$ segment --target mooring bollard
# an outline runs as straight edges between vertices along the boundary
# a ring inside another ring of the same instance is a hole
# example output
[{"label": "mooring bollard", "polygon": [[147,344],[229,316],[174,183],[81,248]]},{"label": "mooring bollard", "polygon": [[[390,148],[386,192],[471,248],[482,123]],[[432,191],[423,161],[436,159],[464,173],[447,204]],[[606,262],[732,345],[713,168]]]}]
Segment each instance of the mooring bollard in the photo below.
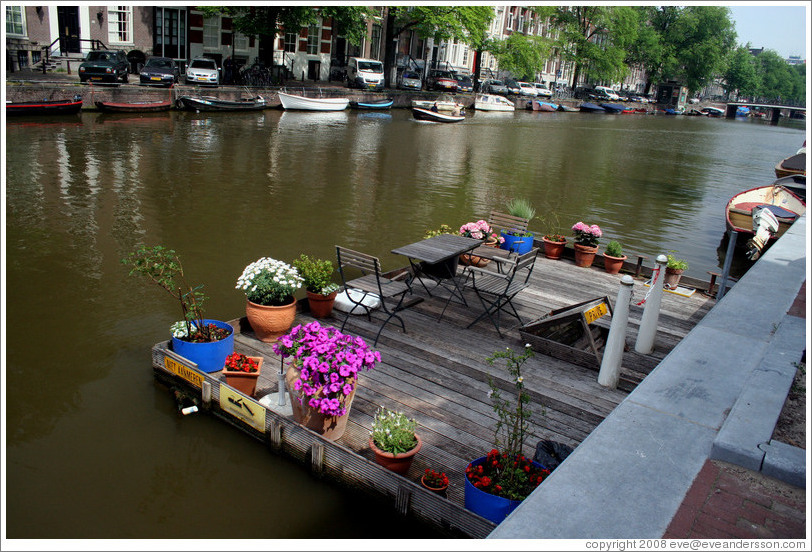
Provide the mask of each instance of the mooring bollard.
[{"label": "mooring bollard", "polygon": [[667,257],[664,255],[659,255],[656,260],[656,266],[653,271],[649,292],[644,300],[645,304],[640,327],[635,346],[635,351],[642,354],[649,354],[653,351],[655,338],[657,330],[659,313],[663,292],[663,283],[665,270],[667,263]]},{"label": "mooring bollard", "polygon": [[630,275],[624,275],[621,280],[621,286],[618,292],[604,354],[602,360],[598,377],[598,384],[613,389],[617,387],[622,361],[632,293],[634,281]]}]

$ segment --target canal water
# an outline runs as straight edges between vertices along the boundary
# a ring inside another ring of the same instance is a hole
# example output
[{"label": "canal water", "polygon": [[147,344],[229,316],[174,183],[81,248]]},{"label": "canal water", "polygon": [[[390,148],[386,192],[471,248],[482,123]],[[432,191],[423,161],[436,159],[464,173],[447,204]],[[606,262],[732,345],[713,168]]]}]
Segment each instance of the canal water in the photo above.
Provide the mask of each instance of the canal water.
[{"label": "canal water", "polygon": [[398,538],[439,536],[433,530],[395,513],[392,506],[312,477],[307,470],[209,416],[180,417],[168,392],[153,382],[149,348],[168,337],[168,325],[181,317],[178,305],[164,292],[128,275],[119,260],[140,244],[163,244],[179,252],[190,282],[205,284],[208,316],[227,320],[243,315],[245,298],[234,286],[245,265],[265,255],[289,261],[302,253],[333,259],[336,243],[380,256],[388,269],[402,262],[388,251],[421,238],[425,229],[460,225],[499,209],[511,198],[528,198],[545,221],[533,220],[531,230],[555,228],[565,235],[577,220],[600,225],[606,237],[651,257],[674,249],[691,264],[687,273],[701,278],[721,266],[717,250],[724,234],[724,204],[737,191],[772,183],[774,163],[796,152],[804,140],[803,125],[683,117],[565,113],[469,114],[463,123],[452,125],[416,122],[405,109],[384,113],[300,113],[271,110],[240,114],[165,113],[148,116],[112,116],[92,113],[46,122],[34,118],[6,122],[5,366],[7,533],[9,538]]}]

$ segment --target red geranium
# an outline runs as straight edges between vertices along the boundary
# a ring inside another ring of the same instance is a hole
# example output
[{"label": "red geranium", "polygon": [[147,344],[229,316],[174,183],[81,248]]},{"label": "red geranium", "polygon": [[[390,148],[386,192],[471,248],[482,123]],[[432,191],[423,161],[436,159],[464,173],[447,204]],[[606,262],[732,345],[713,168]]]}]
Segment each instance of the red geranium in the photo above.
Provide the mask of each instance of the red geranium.
[{"label": "red geranium", "polygon": [[257,363],[251,358],[241,353],[234,352],[227,357],[225,363],[225,368],[230,371],[237,371],[249,373],[253,373],[258,371]]}]

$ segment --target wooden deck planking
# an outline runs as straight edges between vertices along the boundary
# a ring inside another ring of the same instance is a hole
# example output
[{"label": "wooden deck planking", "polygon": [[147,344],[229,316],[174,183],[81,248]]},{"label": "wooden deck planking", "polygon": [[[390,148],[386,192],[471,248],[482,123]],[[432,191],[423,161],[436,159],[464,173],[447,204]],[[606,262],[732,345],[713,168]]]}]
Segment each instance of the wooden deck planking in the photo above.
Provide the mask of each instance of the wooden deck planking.
[{"label": "wooden deck planking", "polygon": [[[382,362],[373,370],[361,374],[346,433],[337,443],[370,462],[374,458],[367,444],[373,417],[380,405],[403,412],[417,420],[423,447],[407,477],[416,482],[426,467],[446,471],[452,481],[447,500],[459,506],[463,504],[464,470],[468,462],[492,449],[493,430],[497,421],[488,396],[490,376],[505,391],[513,390],[501,360],[491,367],[484,359],[506,346],[518,351],[525,345],[518,331],[519,323],[512,317],[502,317],[503,340],[487,317],[469,329],[464,328],[483,311],[475,295],[466,290],[467,306],[451,302],[441,321],[437,322],[448,292],[439,289],[434,297],[428,297],[420,284],[412,286],[416,295],[425,298],[420,304],[401,312],[406,324],[405,334],[396,321],[387,324],[375,348],[381,352]],[[525,386],[531,397],[531,429],[537,434],[529,439],[525,453],[531,457],[537,440],[550,439],[575,447],[627,396],[627,391],[605,389],[597,383],[597,371],[538,353],[524,366]],[[529,288],[520,293],[514,301],[525,324],[556,309],[598,297],[608,296],[614,304],[620,278],[597,269],[578,268],[568,260],[551,261],[540,256]],[[663,297],[654,357],[662,359],[711,307],[714,301],[697,292],[690,299],[666,293]],[[259,383],[257,397],[276,392],[280,363],[269,345],[256,340],[245,319],[241,319],[235,341],[236,350],[267,357]],[[370,323],[365,316],[351,316],[344,331],[363,336],[370,344],[382,321],[378,312]],[[633,348],[643,308],[632,305],[627,338],[628,347]],[[646,374],[624,369],[629,389]],[[340,327],[344,314],[337,312],[321,323]],[[648,289],[638,280],[635,284],[634,302],[640,301]],[[306,323],[312,320],[306,312],[299,312],[296,323]],[[291,455],[303,462],[307,456],[299,452]],[[376,476],[369,486],[377,488],[381,478]],[[608,326],[607,318],[597,322]],[[448,515],[459,515],[458,509]]]}]

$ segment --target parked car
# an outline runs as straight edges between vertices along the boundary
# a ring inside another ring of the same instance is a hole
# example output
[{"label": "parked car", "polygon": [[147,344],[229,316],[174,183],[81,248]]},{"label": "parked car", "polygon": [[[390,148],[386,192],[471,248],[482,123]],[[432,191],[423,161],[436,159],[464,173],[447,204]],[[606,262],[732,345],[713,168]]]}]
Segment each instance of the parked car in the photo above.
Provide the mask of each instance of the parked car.
[{"label": "parked car", "polygon": [[129,63],[123,50],[93,50],[88,53],[84,61],[79,67],[79,74],[80,82],[94,81],[109,82],[115,82],[120,81],[124,83],[128,82],[129,67]]},{"label": "parked car", "polygon": [[631,95],[628,97],[628,101],[632,102],[643,103],[649,103],[648,99],[640,95]]},{"label": "parked car", "polygon": [[466,75],[457,75],[456,79],[457,81],[457,92],[473,92],[473,82],[470,76]]},{"label": "parked car", "polygon": [[418,91],[422,89],[422,84],[420,76],[417,72],[408,70],[402,73],[400,80],[398,84],[398,88],[403,89],[414,90],[418,90]]},{"label": "parked car", "polygon": [[534,83],[534,87],[535,87],[537,92],[537,96],[542,97],[550,98],[553,96],[553,92],[543,83]]},{"label": "parked car", "polygon": [[507,87],[508,93],[515,94],[520,94],[521,88],[517,80],[511,79],[505,79],[505,86]]},{"label": "parked car", "polygon": [[604,86],[596,86],[593,91],[593,99],[604,100],[620,101],[620,98],[614,90],[608,87]]},{"label": "parked car", "polygon": [[503,81],[496,79],[488,79],[482,84],[481,91],[483,93],[498,94],[503,95],[508,93],[508,90]]},{"label": "parked car", "polygon": [[426,86],[427,90],[442,90],[454,92],[457,91],[457,80],[451,72],[447,70],[434,70],[430,72],[426,81]]},{"label": "parked car", "polygon": [[220,71],[215,60],[210,58],[201,57],[192,59],[186,70],[186,75],[185,79],[187,84],[200,84],[213,85],[217,86],[219,82]]},{"label": "parked car", "polygon": [[145,85],[157,85],[170,86],[179,82],[180,74],[178,64],[174,59],[165,57],[149,57],[140,72],[140,84]]},{"label": "parked car", "polygon": [[518,81],[520,88],[520,95],[525,96],[531,97],[535,97],[538,95],[535,87],[533,84],[526,82]]}]

